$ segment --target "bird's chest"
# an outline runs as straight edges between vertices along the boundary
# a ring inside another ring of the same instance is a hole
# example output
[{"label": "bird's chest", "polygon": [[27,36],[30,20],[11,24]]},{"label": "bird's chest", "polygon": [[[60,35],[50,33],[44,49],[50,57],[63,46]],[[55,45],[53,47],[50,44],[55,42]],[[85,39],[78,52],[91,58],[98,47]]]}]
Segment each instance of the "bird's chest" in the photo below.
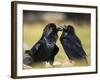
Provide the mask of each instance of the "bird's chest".
[{"label": "bird's chest", "polygon": [[46,40],[46,42],[47,42],[51,43],[51,46],[53,42],[56,42],[58,37],[58,35],[54,33],[55,34],[52,34],[49,36],[48,37]]},{"label": "bird's chest", "polygon": [[54,42],[52,43],[48,43],[47,41],[46,46],[47,48],[52,49],[54,48],[55,43]]},{"label": "bird's chest", "polygon": [[54,48],[55,42],[49,43],[48,41],[44,41],[42,46],[42,50],[48,53],[49,52],[51,52]]}]

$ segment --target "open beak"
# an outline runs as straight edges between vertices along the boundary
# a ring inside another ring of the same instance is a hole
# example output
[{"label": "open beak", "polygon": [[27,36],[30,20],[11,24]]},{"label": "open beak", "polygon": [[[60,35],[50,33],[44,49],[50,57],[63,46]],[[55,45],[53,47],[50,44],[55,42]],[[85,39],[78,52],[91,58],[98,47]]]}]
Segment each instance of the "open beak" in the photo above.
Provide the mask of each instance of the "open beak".
[{"label": "open beak", "polygon": [[67,27],[65,24],[61,26],[62,30],[67,29],[68,25]]},{"label": "open beak", "polygon": [[57,28],[57,31],[62,31],[63,29],[61,26]]},{"label": "open beak", "polygon": [[57,28],[58,31],[62,31],[68,27],[66,25],[62,25]]}]

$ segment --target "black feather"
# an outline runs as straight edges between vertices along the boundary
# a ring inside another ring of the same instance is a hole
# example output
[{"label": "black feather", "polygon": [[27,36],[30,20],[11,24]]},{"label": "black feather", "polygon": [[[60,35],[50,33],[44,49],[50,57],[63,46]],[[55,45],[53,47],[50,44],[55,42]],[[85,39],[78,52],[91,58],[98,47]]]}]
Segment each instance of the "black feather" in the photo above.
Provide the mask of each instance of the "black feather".
[{"label": "black feather", "polygon": [[52,66],[53,64],[55,55],[58,53],[59,49],[56,44],[56,42],[58,38],[57,31],[58,33],[58,31],[55,24],[53,23],[48,24],[45,28],[44,28],[42,37],[40,39],[38,42],[37,41],[35,45],[32,45],[34,46],[30,49],[31,50],[25,51],[29,53],[29,57],[30,55],[32,59],[32,62],[42,62],[46,61],[50,63]]},{"label": "black feather", "polygon": [[82,45],[81,41],[77,36],[75,33],[75,31],[73,27],[74,26],[69,25],[68,26],[64,26],[62,34],[60,38],[61,43],[64,49],[66,54],[70,60],[81,59],[85,59],[86,61],[86,53],[83,48]]}]

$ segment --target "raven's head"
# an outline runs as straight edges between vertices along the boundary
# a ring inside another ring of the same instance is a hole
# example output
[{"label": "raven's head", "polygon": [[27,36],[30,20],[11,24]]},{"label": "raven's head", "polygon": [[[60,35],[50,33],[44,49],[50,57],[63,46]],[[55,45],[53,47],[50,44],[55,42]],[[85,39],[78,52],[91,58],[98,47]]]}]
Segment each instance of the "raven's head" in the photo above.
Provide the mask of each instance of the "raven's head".
[{"label": "raven's head", "polygon": [[56,42],[58,37],[57,32],[59,31],[59,27],[58,29],[54,23],[50,23],[48,24],[47,24],[43,31],[43,38],[45,38],[50,42],[48,43]]},{"label": "raven's head", "polygon": [[75,31],[73,26],[71,25],[69,25],[65,26],[67,25],[64,25],[60,26],[61,30],[65,33],[71,34],[75,34]]},{"label": "raven's head", "polygon": [[53,32],[57,33],[56,26],[54,23],[51,23],[47,24],[43,31],[43,34],[46,36],[48,36]]}]

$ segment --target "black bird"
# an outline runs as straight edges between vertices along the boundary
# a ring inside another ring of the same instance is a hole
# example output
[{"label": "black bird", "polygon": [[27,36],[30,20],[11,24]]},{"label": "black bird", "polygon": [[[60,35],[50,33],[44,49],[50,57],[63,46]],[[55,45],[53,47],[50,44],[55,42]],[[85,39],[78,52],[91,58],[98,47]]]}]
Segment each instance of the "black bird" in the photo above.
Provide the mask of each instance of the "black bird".
[{"label": "black bird", "polygon": [[38,42],[37,41],[35,45],[33,45],[33,47],[29,50],[24,51],[29,54],[30,57],[31,55],[31,60],[32,64],[34,62],[42,62],[46,61],[50,63],[50,65],[53,65],[54,59],[56,54],[58,53],[59,49],[56,44],[56,42],[58,38],[57,32],[61,29],[59,27],[58,29],[54,23],[50,23],[48,24],[47,24],[43,31],[43,32],[42,36]]},{"label": "black bird", "polygon": [[86,64],[87,62],[86,55],[87,57],[86,53],[83,48],[82,45],[81,41],[75,33],[75,31],[73,27],[74,26],[68,25],[69,26],[63,25],[62,30],[63,30],[62,35],[61,34],[60,40],[65,52],[68,57],[70,61],[71,62],[75,60],[80,60],[78,61],[83,60],[85,60]]}]

